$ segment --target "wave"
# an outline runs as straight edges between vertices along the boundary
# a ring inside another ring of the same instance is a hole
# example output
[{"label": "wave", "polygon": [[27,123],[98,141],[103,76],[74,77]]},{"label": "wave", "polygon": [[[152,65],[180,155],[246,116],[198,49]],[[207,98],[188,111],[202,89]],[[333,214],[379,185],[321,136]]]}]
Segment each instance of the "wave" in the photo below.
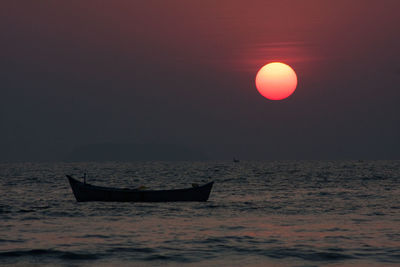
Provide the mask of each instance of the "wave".
[{"label": "wave", "polygon": [[181,255],[165,255],[155,254],[157,255],[152,255],[147,257],[142,260],[147,261],[168,261],[173,262],[188,263],[195,262],[199,260],[190,259]]},{"label": "wave", "polygon": [[152,253],[156,252],[154,249],[150,248],[131,247],[116,247],[118,248],[114,248],[107,250],[107,252],[112,253],[138,253],[136,252],[143,253]]},{"label": "wave", "polygon": [[29,257],[47,257],[63,259],[76,260],[89,260],[98,259],[99,255],[98,254],[86,253],[79,253],[62,251],[50,249],[34,249],[30,250],[16,250],[12,251],[0,252],[0,259],[3,258]]},{"label": "wave", "polygon": [[313,261],[339,261],[352,259],[356,259],[356,257],[348,254],[336,252],[330,252],[310,250],[297,249],[287,248],[272,248],[274,249],[261,250],[257,250],[257,254],[270,257],[279,259],[288,258],[299,258],[304,260]]}]

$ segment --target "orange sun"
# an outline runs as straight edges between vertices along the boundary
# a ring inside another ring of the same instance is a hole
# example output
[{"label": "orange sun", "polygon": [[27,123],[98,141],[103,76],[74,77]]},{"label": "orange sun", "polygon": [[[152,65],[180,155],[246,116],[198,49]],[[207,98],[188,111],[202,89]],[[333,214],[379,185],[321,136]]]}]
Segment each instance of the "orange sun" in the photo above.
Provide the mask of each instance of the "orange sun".
[{"label": "orange sun", "polygon": [[266,65],[261,68],[258,72],[255,80],[256,86],[260,94],[267,98],[271,100],[280,100],[284,99],[288,97],[295,91],[297,84],[297,76],[294,70],[288,65],[283,63],[278,62],[274,62]]}]

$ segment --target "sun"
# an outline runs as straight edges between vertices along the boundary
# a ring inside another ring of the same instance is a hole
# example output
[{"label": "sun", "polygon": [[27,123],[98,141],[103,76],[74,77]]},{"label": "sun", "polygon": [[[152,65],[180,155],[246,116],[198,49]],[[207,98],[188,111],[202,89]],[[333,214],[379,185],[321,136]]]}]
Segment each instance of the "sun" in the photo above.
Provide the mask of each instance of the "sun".
[{"label": "sun", "polygon": [[295,90],[297,86],[297,76],[295,72],[289,65],[279,62],[272,62],[262,67],[258,72],[256,76],[255,81],[257,89],[261,95],[268,99],[273,100],[281,100],[286,98],[290,96]]}]

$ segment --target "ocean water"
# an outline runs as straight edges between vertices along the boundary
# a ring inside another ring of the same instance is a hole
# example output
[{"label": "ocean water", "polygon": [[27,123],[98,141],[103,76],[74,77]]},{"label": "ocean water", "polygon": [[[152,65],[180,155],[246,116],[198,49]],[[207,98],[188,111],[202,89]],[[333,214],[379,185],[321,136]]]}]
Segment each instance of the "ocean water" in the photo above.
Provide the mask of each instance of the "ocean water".
[{"label": "ocean water", "polygon": [[[28,266],[258,266],[400,266],[400,161],[243,161],[239,163],[221,162],[184,162],[26,163],[0,164],[0,265]],[[97,202],[77,203],[64,174],[82,175],[85,170],[88,174],[88,183],[105,186],[134,187],[141,185],[154,189],[179,188],[190,187],[192,183],[203,183],[213,180],[215,183],[208,202],[179,203],[105,203]]]}]

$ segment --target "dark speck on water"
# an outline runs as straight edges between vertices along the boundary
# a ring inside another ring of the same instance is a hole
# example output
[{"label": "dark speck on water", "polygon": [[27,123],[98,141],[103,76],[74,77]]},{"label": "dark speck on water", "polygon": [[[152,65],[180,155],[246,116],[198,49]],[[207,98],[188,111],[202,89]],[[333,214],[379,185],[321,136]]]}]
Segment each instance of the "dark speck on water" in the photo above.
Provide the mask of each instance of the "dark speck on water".
[{"label": "dark speck on water", "polygon": [[[220,266],[398,266],[400,262],[400,161],[242,161],[238,162],[162,162],[44,163],[0,163],[0,265],[43,266],[159,266],[163,265]],[[168,203],[103,203],[99,202],[77,203],[72,193],[65,175],[73,173],[81,177],[87,171],[87,182],[96,185],[121,188],[144,186],[151,189],[189,188],[192,183],[202,184],[212,179],[215,183],[208,202]]]}]

